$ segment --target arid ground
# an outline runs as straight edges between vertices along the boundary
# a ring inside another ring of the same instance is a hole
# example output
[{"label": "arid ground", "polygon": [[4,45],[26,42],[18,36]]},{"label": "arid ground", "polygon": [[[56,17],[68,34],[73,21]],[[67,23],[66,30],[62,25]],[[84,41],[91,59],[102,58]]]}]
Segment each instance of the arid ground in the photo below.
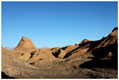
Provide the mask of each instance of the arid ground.
[{"label": "arid ground", "polygon": [[14,50],[10,51],[2,47],[2,78],[30,78],[28,79],[35,78],[61,78],[59,79],[64,78],[71,79],[76,78],[80,79],[103,78],[108,78],[112,79],[114,78],[116,79],[118,75],[118,68],[117,64],[118,58],[118,28],[114,28],[110,34],[108,36],[96,41],[92,41],[87,39],[85,39],[81,42],[79,44],[64,46],[66,47],[43,48],[39,48],[37,49],[30,39],[27,38],[23,36],[21,40],[17,46]]}]

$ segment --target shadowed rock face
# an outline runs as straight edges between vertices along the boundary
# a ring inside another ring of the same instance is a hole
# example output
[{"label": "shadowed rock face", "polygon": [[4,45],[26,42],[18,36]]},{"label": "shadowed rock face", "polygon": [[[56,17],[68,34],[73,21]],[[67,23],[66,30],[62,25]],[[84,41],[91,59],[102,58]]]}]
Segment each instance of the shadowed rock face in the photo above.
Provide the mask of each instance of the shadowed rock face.
[{"label": "shadowed rock face", "polygon": [[58,57],[59,59],[63,59],[66,54],[66,52],[64,50],[60,49],[59,48],[59,53]]},{"label": "shadowed rock face", "polygon": [[9,51],[3,48],[2,49],[2,68],[3,76],[5,72],[9,76],[5,76],[7,77],[12,76],[10,77],[21,78],[117,78],[117,72],[118,48],[118,30],[119,29],[115,28],[114,29],[108,36],[96,41],[92,41],[85,39],[79,44],[66,46],[67,47],[57,47],[53,48],[37,49],[35,47],[31,40],[25,37],[22,37],[22,38],[18,45],[13,51]]},{"label": "shadowed rock face", "polygon": [[5,79],[14,79],[16,78],[10,77],[3,72],[1,73],[2,77],[0,78]]},{"label": "shadowed rock face", "polygon": [[23,36],[16,48],[13,50],[26,50],[24,51],[29,50],[36,49],[34,44],[33,44],[31,40]]},{"label": "shadowed rock face", "polygon": [[52,53],[56,53],[60,48],[61,47],[56,47],[51,49]]},{"label": "shadowed rock face", "polygon": [[42,60],[52,60],[57,59],[52,55],[51,50],[47,49],[39,49],[35,51],[33,55],[34,56],[31,56],[28,62],[30,63],[35,62]]},{"label": "shadowed rock face", "polygon": [[[77,44],[75,45],[71,45],[64,47],[60,48],[54,48],[53,50],[52,48],[53,52],[53,55],[57,58],[61,59],[65,58],[66,55],[70,52],[74,50],[80,46]],[[54,51],[54,50],[55,49],[55,52]]]},{"label": "shadowed rock face", "polygon": [[87,68],[112,68],[117,69],[118,68],[117,64],[118,66],[118,60],[117,62],[118,58],[118,34],[117,36],[118,32],[117,28],[115,28],[108,36],[104,38],[100,41],[98,42],[100,43],[93,48],[92,47],[92,51],[91,54],[94,55],[93,59],[90,61],[85,62],[85,63],[80,65],[80,67]]},{"label": "shadowed rock face", "polygon": [[2,77],[0,78],[5,79],[16,79],[13,77],[11,77],[7,75],[3,72],[1,73]]}]

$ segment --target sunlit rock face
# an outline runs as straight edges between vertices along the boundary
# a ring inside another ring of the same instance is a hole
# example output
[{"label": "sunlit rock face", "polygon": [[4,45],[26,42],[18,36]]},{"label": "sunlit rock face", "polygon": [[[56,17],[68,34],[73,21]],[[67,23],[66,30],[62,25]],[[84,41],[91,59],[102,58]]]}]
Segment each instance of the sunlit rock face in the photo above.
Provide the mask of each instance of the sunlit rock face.
[{"label": "sunlit rock face", "polygon": [[34,45],[31,40],[25,37],[22,37],[22,38],[17,46],[14,50],[10,51],[2,47],[2,74],[9,78],[104,78],[117,78],[117,74],[118,70],[117,69],[118,51],[118,28],[114,28],[114,29],[108,36],[96,41],[92,41],[87,39],[85,39],[78,44],[65,46],[65,47],[46,48],[42,48],[36,49]]},{"label": "sunlit rock face", "polygon": [[23,36],[16,48],[13,50],[26,50],[24,51],[28,50],[31,50],[36,49],[35,45],[33,44],[31,40]]}]

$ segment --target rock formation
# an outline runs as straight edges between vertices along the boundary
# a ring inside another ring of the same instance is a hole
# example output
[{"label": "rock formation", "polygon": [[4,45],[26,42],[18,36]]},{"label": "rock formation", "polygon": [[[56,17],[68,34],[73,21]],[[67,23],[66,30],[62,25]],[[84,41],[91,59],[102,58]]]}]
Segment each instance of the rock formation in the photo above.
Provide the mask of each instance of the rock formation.
[{"label": "rock formation", "polygon": [[2,47],[2,73],[10,78],[104,78],[117,78],[117,68],[118,62],[117,64],[118,56],[118,32],[118,28],[114,28],[114,29],[108,36],[96,41],[92,41],[85,39],[78,44],[74,45],[70,45],[65,47],[45,48],[42,48],[36,49],[34,45],[31,40],[25,37],[22,37],[21,41],[19,43],[16,48],[12,51],[7,50]]},{"label": "rock formation", "polygon": [[42,60],[52,60],[56,59],[52,54],[52,52],[48,49],[39,49],[34,52],[32,54],[28,62],[30,63],[35,62]]},{"label": "rock formation", "polygon": [[23,36],[16,48],[13,50],[26,50],[24,51],[36,49],[34,45],[31,40]]},{"label": "rock formation", "polygon": [[90,40],[86,39],[85,39],[79,43],[82,44],[87,42],[90,42]]}]

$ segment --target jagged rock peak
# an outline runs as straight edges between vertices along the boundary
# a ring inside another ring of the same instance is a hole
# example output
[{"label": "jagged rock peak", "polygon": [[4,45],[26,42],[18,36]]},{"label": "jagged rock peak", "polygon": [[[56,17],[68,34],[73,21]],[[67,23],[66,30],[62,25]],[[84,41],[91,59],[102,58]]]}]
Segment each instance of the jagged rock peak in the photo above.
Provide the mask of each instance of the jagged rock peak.
[{"label": "jagged rock peak", "polygon": [[112,31],[112,32],[119,29],[117,28],[119,27],[115,27]]},{"label": "jagged rock peak", "polygon": [[118,32],[118,28],[116,26],[109,35],[112,36],[116,36],[117,38]]},{"label": "jagged rock peak", "polygon": [[25,49],[29,50],[32,49],[36,49],[35,45],[32,43],[32,41],[24,36],[23,36],[19,43],[15,49],[15,50],[18,49],[24,49],[25,51]]},{"label": "jagged rock peak", "polygon": [[23,36],[21,40],[30,40],[24,36]]},{"label": "jagged rock peak", "polygon": [[80,44],[91,41],[87,39],[84,39],[83,42],[82,40]]},{"label": "jagged rock peak", "polygon": [[88,39],[84,39],[83,42],[88,42],[89,40]]}]

